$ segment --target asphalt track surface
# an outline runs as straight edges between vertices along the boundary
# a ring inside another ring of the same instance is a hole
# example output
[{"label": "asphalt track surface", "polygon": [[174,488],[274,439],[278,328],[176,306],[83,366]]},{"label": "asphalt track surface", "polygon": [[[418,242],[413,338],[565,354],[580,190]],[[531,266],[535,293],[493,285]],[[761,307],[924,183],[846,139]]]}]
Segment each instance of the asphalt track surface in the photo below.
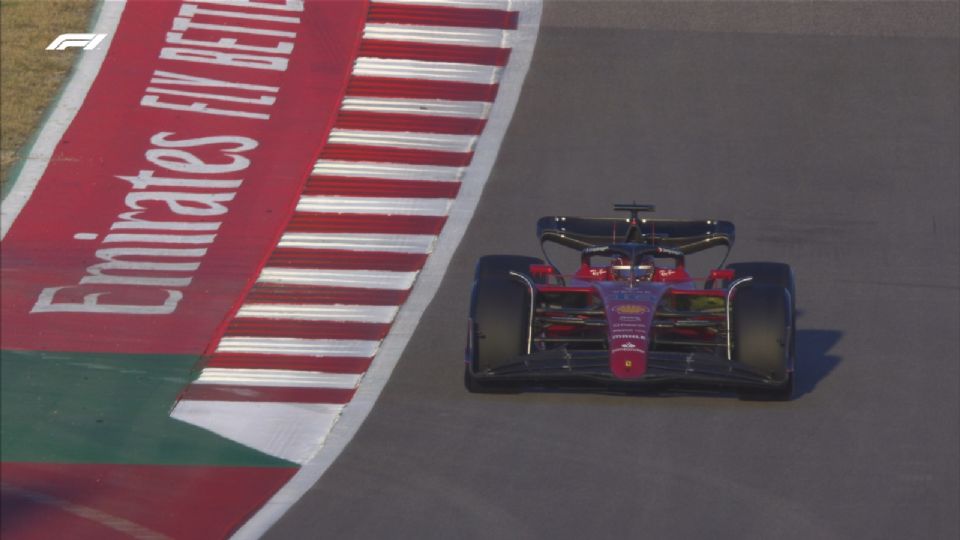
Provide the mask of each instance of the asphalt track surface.
[{"label": "asphalt track surface", "polygon": [[[630,4],[546,2],[538,45],[520,103],[482,202],[441,286],[374,410],[346,450],[311,491],[267,534],[267,538],[819,538],[958,538],[960,289],[958,69],[955,4],[824,4],[756,11],[749,5]],[[536,253],[535,218],[551,214],[608,215],[611,202],[656,202],[660,216],[733,219],[739,229],[733,260],[787,260],[797,270],[799,397],[790,403],[753,403],[721,395],[630,396],[536,392],[514,395],[470,395],[461,387],[464,328],[473,263],[481,253]]]}]

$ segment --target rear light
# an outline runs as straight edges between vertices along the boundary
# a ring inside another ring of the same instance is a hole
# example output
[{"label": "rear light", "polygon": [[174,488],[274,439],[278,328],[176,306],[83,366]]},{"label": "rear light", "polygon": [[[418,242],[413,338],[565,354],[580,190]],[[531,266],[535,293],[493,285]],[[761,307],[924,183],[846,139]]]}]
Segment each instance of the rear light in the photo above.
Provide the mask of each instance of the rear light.
[{"label": "rear light", "polygon": [[715,269],[710,271],[709,280],[718,281],[718,280],[731,281],[735,278],[735,271],[727,269]]},{"label": "rear light", "polygon": [[554,269],[551,265],[530,264],[530,271],[531,275],[535,278],[546,278],[554,274]]}]

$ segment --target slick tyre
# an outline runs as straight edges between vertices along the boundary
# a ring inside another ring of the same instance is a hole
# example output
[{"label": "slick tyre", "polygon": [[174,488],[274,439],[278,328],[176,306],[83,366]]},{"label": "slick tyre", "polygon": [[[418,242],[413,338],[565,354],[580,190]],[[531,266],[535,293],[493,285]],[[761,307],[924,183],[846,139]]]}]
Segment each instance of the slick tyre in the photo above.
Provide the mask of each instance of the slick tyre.
[{"label": "slick tyre", "polygon": [[794,274],[791,267],[787,264],[775,262],[745,262],[731,264],[726,267],[735,272],[734,280],[748,277],[752,277],[751,285],[769,285],[782,287],[789,292],[790,317],[789,340],[789,370],[791,374],[791,385],[796,366],[796,310],[797,300]]},{"label": "slick tyre", "polygon": [[740,395],[742,399],[763,400],[789,400],[793,392],[793,375],[790,364],[792,329],[792,312],[787,289],[778,285],[749,283],[738,288],[733,298],[731,321],[733,360],[751,367],[775,381],[775,385],[766,388],[741,390]]},{"label": "slick tyre", "polygon": [[465,387],[472,392],[495,392],[512,391],[512,385],[481,380],[477,375],[499,367],[526,353],[526,344],[529,321],[529,296],[525,286],[514,279],[503,277],[486,277],[476,280],[471,303],[471,314],[472,326],[468,338],[469,362],[465,368]]},{"label": "slick tyre", "polygon": [[793,271],[789,265],[783,263],[769,262],[745,262],[743,263],[734,263],[727,265],[727,269],[734,270],[735,274],[734,279],[740,279],[746,277],[752,277],[755,284],[759,284],[776,285],[787,289],[790,294],[792,304],[795,297],[795,287]]}]

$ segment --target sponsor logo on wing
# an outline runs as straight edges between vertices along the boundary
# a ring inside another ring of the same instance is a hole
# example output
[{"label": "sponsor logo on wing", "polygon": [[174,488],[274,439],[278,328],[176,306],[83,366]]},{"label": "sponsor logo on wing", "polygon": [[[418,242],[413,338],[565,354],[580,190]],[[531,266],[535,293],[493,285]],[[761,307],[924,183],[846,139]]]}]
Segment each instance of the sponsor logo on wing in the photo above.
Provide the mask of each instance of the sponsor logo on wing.
[{"label": "sponsor logo on wing", "polygon": [[649,308],[646,306],[638,304],[625,304],[615,307],[614,310],[615,312],[622,315],[640,315],[649,312]]}]

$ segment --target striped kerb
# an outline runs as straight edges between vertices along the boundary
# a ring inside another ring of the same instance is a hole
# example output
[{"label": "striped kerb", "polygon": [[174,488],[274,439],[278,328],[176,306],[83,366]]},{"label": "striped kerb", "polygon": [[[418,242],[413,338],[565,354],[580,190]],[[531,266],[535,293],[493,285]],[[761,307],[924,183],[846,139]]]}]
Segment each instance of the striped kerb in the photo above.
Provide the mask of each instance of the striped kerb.
[{"label": "striped kerb", "polygon": [[322,412],[332,428],[341,407],[350,402],[444,227],[489,116],[503,70],[508,65],[518,17],[505,0],[462,0],[451,6],[437,0],[375,0],[370,3],[368,19],[337,119],[304,187],[290,221],[238,311],[226,326],[198,379],[184,391],[175,417],[198,419],[211,412],[240,411],[249,415],[261,414],[244,403],[328,404]]}]

